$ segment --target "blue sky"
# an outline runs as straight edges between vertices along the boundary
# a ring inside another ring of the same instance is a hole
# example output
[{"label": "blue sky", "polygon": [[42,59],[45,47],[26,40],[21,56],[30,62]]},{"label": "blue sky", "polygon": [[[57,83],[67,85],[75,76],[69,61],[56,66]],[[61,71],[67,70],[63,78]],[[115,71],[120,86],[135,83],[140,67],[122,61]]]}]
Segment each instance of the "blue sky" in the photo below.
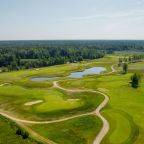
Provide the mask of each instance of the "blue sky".
[{"label": "blue sky", "polygon": [[20,40],[43,39],[47,40],[52,39],[144,39],[144,0],[0,0],[0,40]]}]

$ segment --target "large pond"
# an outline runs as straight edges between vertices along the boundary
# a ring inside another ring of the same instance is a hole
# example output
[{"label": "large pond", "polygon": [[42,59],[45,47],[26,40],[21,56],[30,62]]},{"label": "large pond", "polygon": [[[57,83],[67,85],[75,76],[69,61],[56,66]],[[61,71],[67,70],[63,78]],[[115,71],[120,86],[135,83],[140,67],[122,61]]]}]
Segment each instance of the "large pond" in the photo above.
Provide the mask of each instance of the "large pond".
[{"label": "large pond", "polygon": [[72,73],[68,76],[66,77],[75,78],[81,78],[85,75],[90,74],[100,74],[101,72],[107,70],[103,67],[92,67],[94,68],[85,69],[84,71],[80,72],[76,72]]},{"label": "large pond", "polygon": [[[81,78],[85,75],[90,74],[100,74],[101,72],[107,70],[103,67],[92,67],[94,68],[85,69],[84,71],[78,72],[74,72],[67,76],[65,77],[74,78]],[[42,81],[53,80],[61,77],[36,77],[31,79],[33,81]]]}]

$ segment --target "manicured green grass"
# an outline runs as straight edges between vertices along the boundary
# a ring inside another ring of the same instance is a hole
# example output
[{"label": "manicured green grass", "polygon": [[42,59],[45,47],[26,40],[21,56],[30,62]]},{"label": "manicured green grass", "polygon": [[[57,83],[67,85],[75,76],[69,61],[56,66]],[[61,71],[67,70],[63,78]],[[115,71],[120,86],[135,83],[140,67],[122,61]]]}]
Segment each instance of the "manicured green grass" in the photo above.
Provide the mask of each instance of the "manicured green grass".
[{"label": "manicured green grass", "polygon": [[110,123],[110,130],[108,136],[105,138],[103,143],[110,144],[114,144],[121,143],[119,144],[127,143],[129,144],[134,142],[134,140],[136,144],[141,144],[144,140],[143,136],[144,134],[143,129],[144,131],[144,122],[143,124],[144,117],[143,113],[144,109],[144,82],[142,79],[140,87],[136,89],[131,88],[130,81],[131,73],[124,75],[116,74],[118,75],[109,75],[100,77],[98,76],[84,78],[83,80],[78,80],[64,81],[60,83],[65,87],[81,88],[86,89],[97,89],[102,91],[108,94],[110,98],[110,100],[107,107],[104,109],[103,113]]},{"label": "manicured green grass", "polygon": [[106,117],[109,122],[111,127],[110,126],[110,130],[106,137],[104,139],[102,143],[103,144],[107,143],[108,144],[124,144],[122,143],[129,144],[134,143],[136,141],[139,134],[139,130],[138,126],[134,123],[133,118],[128,114],[126,112],[114,109],[109,109],[107,110],[103,113],[105,117]]},{"label": "manicured green grass", "polygon": [[91,144],[100,130],[102,125],[102,124],[101,120],[94,116],[82,116],[84,117],[77,118],[63,122],[53,124],[39,125],[32,125],[31,128],[42,135],[43,136],[56,142],[56,143],[63,144]]},{"label": "manicured green grass", "polygon": [[[7,85],[0,87],[0,108],[8,112],[9,113],[21,118],[40,120],[49,119],[56,119],[62,117],[83,113],[94,110],[101,102],[104,99],[101,95],[89,93],[85,93],[79,94],[81,93],[73,94],[65,93],[62,91],[52,88],[52,79],[51,81],[39,82],[35,82],[31,81],[31,77],[48,76],[64,76],[69,74],[74,71],[80,71],[86,68],[92,67],[95,66],[103,66],[107,68],[107,71],[110,71],[110,67],[116,60],[116,58],[111,56],[107,56],[107,57],[101,59],[89,61],[85,61],[80,63],[72,64],[68,64],[43,68],[38,69],[40,70],[24,70],[15,72],[3,73],[0,74],[0,82],[1,84],[5,83],[9,83],[11,85]],[[37,100],[43,100],[43,103],[31,106],[25,106],[24,104],[27,102],[35,101]],[[108,64],[104,62],[108,60],[109,58],[109,60]],[[60,79],[64,79],[66,78],[62,78]],[[23,113],[23,115],[20,114]]]},{"label": "manicured green grass", "polygon": [[3,73],[0,74],[0,80],[11,82],[9,81],[18,81],[22,79],[23,78],[28,78],[38,76],[64,76],[69,74],[74,71],[80,71],[90,67],[99,66],[106,67],[108,71],[110,70],[110,66],[116,62],[117,62],[117,58],[112,56],[106,56],[106,57],[99,59],[87,61],[82,62],[78,63],[67,64],[61,65],[53,66],[42,68],[41,68],[38,70],[34,69],[28,70],[23,70],[11,72]]},{"label": "manicured green grass", "polygon": [[[2,86],[4,87],[0,87],[0,108],[5,111],[10,112],[12,113],[10,114],[16,115],[19,117],[29,119],[35,119],[33,120],[40,119],[42,120],[47,119],[58,118],[68,116],[74,114],[85,113],[85,112],[94,110],[98,105],[102,102],[103,98],[100,94],[86,93],[87,92],[79,93],[66,93],[62,91],[53,88],[49,89],[26,89],[22,87],[18,86]],[[43,100],[43,102],[35,105],[27,106],[24,105],[25,103],[30,102],[36,101],[37,100]],[[23,113],[23,115],[20,114]]]},{"label": "manicured green grass", "polygon": [[[29,79],[32,77],[43,76],[64,76],[74,71],[80,71],[86,68],[97,66],[102,66],[107,68],[107,72],[111,70],[111,65],[118,62],[118,57],[115,55],[110,55],[106,57],[101,59],[78,63],[76,64],[68,64],[64,65],[45,68],[38,70],[26,70],[15,72],[0,74],[0,84],[7,82],[11,84],[6,86],[0,87],[0,108],[5,110],[10,113],[21,118],[36,120],[42,120],[59,119],[59,118],[71,116],[92,111],[101,103],[104,98],[100,95],[92,93],[67,93],[58,89],[52,88],[52,81],[38,82],[33,82]],[[133,72],[143,72],[143,62],[139,63],[134,63],[129,65],[129,73],[125,75],[118,74],[112,74],[103,76],[95,75],[88,75],[83,78],[79,79],[60,78],[61,81],[59,83],[62,87],[76,89],[89,89],[98,90],[103,92],[107,94],[110,98],[107,107],[102,110],[102,113],[110,123],[110,130],[108,134],[104,139],[102,143],[105,144],[142,144],[144,141],[144,122],[143,124],[144,116],[144,80],[142,79],[139,89],[132,89],[130,83],[130,78]],[[100,119],[89,116],[58,123],[43,125],[31,125],[32,129],[36,131],[42,135],[59,143],[76,144],[89,144],[93,141],[101,127],[101,123]],[[36,105],[30,106],[24,106],[24,103],[36,100],[43,100],[44,102]]]},{"label": "manicured green grass", "polygon": [[0,144],[37,144],[39,143],[30,138],[24,139],[23,140],[22,136],[16,134],[16,132],[18,128],[18,127],[14,122],[10,121],[7,119],[1,116],[0,117]]}]

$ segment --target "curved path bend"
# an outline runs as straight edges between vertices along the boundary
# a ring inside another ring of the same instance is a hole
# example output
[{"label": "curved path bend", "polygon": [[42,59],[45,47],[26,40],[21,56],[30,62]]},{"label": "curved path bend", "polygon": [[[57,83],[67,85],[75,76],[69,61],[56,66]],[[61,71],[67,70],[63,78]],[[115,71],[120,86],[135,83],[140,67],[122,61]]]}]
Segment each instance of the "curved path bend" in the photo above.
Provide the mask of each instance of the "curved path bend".
[{"label": "curved path bend", "polygon": [[[53,84],[54,87],[60,89],[64,91],[71,92],[87,92],[98,93],[104,96],[105,99],[104,100],[96,109],[94,112],[91,112],[70,117],[61,119],[49,121],[35,121],[25,120],[17,118],[14,117],[9,115],[4,112],[0,111],[0,115],[4,116],[5,117],[10,119],[19,123],[36,124],[46,124],[62,122],[68,120],[84,116],[91,115],[95,114],[95,115],[101,119],[103,123],[103,127],[102,128],[95,139],[93,143],[94,144],[100,144],[103,139],[106,135],[109,130],[109,124],[107,120],[102,116],[100,112],[107,104],[109,100],[109,97],[105,94],[102,92],[94,90],[87,90],[71,89],[66,89],[58,85],[58,81],[54,81]],[[117,71],[114,68],[115,65],[112,65],[111,67],[112,71],[104,74],[100,74],[103,75],[111,74]]]},{"label": "curved path bend", "polygon": [[98,93],[104,96],[105,99],[104,100],[96,109],[94,112],[95,115],[101,119],[103,123],[103,127],[102,128],[95,139],[93,143],[94,144],[100,144],[104,137],[105,137],[109,130],[109,126],[110,128],[108,121],[102,116],[100,112],[107,104],[109,100],[109,97],[105,94],[99,91],[93,90],[78,90],[66,89],[58,85],[58,81],[56,81],[52,84],[54,84],[54,88],[55,87],[68,92],[89,92]]},{"label": "curved path bend", "polygon": [[14,117],[9,115],[9,114],[4,113],[6,112],[1,112],[0,110],[0,115],[1,115],[10,119],[14,121],[28,124],[48,124],[61,122],[76,118],[80,117],[94,114],[94,112],[91,112],[83,114],[73,116],[66,118],[55,120],[53,120],[49,121],[51,120],[47,121],[35,121],[25,120],[17,118]]},{"label": "curved path bend", "polygon": [[93,144],[100,144],[100,143],[107,133],[109,129],[109,124],[107,120],[100,114],[100,110],[105,107],[109,100],[109,97],[105,94],[99,91],[91,90],[77,90],[67,89],[63,88],[58,85],[58,81],[54,81],[53,84],[54,87],[68,92],[87,92],[98,93],[104,96],[105,99],[104,100],[96,109],[94,112],[91,112],[87,113],[74,116],[62,119],[49,121],[34,121],[24,120],[17,118],[14,117],[9,115],[4,112],[1,112],[0,110],[0,114],[14,121],[23,123],[32,124],[45,124],[56,123],[61,122],[72,119],[84,116],[96,114],[95,115],[98,117],[102,120],[103,124],[103,126],[101,130],[94,141]]}]

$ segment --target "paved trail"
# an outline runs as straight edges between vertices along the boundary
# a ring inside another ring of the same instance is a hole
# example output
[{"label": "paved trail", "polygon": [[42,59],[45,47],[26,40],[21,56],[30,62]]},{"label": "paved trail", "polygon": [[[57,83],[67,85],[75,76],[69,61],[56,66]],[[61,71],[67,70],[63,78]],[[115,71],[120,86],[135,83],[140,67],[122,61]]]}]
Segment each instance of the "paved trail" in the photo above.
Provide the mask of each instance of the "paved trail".
[{"label": "paved trail", "polygon": [[[87,90],[71,89],[66,89],[58,85],[58,81],[54,81],[53,84],[54,87],[60,89],[64,91],[71,92],[75,92],[73,93],[80,92],[87,92],[98,93],[104,96],[105,99],[104,100],[96,109],[94,112],[91,112],[70,117],[56,120],[48,121],[33,121],[25,120],[17,118],[14,117],[9,115],[4,112],[0,111],[0,114],[3,115],[3,116],[8,118],[19,123],[36,124],[46,124],[62,122],[68,120],[84,116],[96,114],[95,115],[98,117],[102,120],[103,124],[103,126],[99,133],[95,139],[93,143],[94,144],[100,144],[103,139],[109,130],[109,124],[107,120],[101,115],[100,111],[105,107],[109,100],[109,97],[105,94],[99,91],[93,90]],[[44,138],[30,129],[29,130],[30,132],[38,136],[42,139],[47,143],[51,142],[52,144],[52,142],[47,139]],[[117,71],[114,68],[115,65],[112,65],[111,67],[112,71],[104,74],[100,74],[103,75],[111,74]]]}]

